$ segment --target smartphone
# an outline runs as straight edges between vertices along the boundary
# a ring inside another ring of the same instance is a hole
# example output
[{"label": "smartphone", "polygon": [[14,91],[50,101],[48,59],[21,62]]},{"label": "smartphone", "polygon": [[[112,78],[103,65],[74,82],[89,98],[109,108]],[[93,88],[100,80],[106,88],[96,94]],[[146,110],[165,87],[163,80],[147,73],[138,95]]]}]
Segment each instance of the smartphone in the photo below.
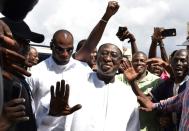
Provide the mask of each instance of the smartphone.
[{"label": "smartphone", "polygon": [[123,27],[119,26],[118,31],[116,34],[116,36],[122,36],[123,32],[125,32],[127,29],[127,27]]},{"label": "smartphone", "polygon": [[12,98],[20,98],[21,97],[22,89],[22,84],[18,82],[13,82],[12,91]]},{"label": "smartphone", "polygon": [[164,29],[161,33],[161,34],[163,37],[167,37],[176,36],[176,29],[174,28],[170,29]]}]

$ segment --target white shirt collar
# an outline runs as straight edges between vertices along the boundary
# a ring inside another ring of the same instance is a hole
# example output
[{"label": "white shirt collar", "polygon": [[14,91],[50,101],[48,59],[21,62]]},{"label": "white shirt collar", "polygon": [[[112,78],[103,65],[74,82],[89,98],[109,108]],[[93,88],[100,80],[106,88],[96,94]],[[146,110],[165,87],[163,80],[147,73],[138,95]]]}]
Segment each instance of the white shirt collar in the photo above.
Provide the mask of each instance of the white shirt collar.
[{"label": "white shirt collar", "polygon": [[56,63],[52,57],[51,55],[50,58],[48,60],[48,64],[50,68],[50,69],[54,69],[56,71],[60,72],[68,70],[76,65],[75,60],[72,58],[70,58],[70,62],[69,60],[68,64],[64,65],[60,65],[56,64]]}]

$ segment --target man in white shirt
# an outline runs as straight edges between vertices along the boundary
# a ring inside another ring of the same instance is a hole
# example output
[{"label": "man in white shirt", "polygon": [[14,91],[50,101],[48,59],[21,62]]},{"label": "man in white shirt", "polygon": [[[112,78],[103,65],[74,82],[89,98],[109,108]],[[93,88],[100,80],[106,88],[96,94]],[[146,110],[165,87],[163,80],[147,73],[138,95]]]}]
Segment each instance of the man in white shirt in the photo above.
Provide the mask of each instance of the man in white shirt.
[{"label": "man in white shirt", "polygon": [[[80,81],[83,79],[86,80],[87,78],[87,74],[92,71],[88,66],[86,63],[81,62],[79,61],[83,61],[86,62],[91,53],[96,47],[101,38],[107,23],[112,16],[118,11],[119,7],[118,3],[114,1],[110,1],[108,4],[106,11],[102,18],[94,28],[90,34],[84,46],[76,53],[74,57],[77,60],[75,60],[70,56],[72,56],[73,48],[73,37],[71,33],[69,31],[65,30],[59,30],[54,33],[50,46],[52,50],[52,54],[49,58],[44,61],[43,61],[31,69],[31,72],[32,76],[27,79],[27,81],[30,86],[34,101],[34,106],[35,110],[38,110],[39,102],[40,99],[48,93],[50,92],[50,86],[56,84],[56,82],[62,79],[65,79],[65,81],[71,84],[73,83],[82,84]],[[80,82],[75,82],[78,81]]]},{"label": "man in white shirt", "polygon": [[[72,83],[69,96],[69,88],[64,82],[61,82],[61,87],[59,82],[57,82],[57,86],[54,94],[54,87],[51,87],[51,97],[50,110],[49,105],[46,101],[50,99],[50,93],[44,97],[40,101],[42,105],[40,110],[38,110],[39,115],[36,116],[40,117],[39,130],[41,131],[45,130],[46,131],[57,131],[61,130],[66,131],[126,131],[139,131],[139,116],[137,106],[138,106],[136,97],[132,91],[132,89],[128,87],[119,80],[115,79],[115,75],[118,69],[122,59],[122,53],[120,49],[115,45],[107,43],[100,47],[97,56],[97,72],[91,72],[89,76],[87,81],[82,83],[80,86],[79,84],[73,85]],[[72,108],[68,105],[76,105]],[[79,103],[82,105],[82,109],[80,105],[77,105]],[[68,102],[68,97],[70,98]]]}]

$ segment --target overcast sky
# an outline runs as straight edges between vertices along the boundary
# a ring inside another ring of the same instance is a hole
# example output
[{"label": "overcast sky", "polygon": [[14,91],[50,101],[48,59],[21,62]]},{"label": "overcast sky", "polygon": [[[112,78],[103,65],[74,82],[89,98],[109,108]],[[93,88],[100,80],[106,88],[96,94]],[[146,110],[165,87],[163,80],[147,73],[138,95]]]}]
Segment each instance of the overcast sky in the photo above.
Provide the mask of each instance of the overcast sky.
[{"label": "overcast sky", "polygon": [[[106,28],[100,44],[106,42],[119,42],[115,35],[119,26],[127,26],[130,32],[134,34],[137,40],[137,45],[139,49],[147,53],[150,45],[151,40],[151,36],[153,32],[153,27],[157,26],[161,27],[170,28],[177,28],[177,37],[172,37],[166,38],[165,43],[166,50],[170,53],[172,51],[177,48],[182,48],[175,45],[180,44],[186,39],[187,33],[187,26],[189,7],[188,9],[189,0],[118,0],[120,7],[118,11],[110,20]],[[53,33],[57,30],[63,28],[68,30],[73,33],[75,45],[80,40],[88,37],[89,33],[101,18],[105,11],[109,0],[39,0],[38,4],[35,7],[28,15],[25,20],[33,31],[39,32],[44,34],[46,38],[43,44],[45,45],[49,45],[49,42],[52,37]],[[130,48],[129,44],[126,45]],[[123,42],[127,44],[127,41]]]}]

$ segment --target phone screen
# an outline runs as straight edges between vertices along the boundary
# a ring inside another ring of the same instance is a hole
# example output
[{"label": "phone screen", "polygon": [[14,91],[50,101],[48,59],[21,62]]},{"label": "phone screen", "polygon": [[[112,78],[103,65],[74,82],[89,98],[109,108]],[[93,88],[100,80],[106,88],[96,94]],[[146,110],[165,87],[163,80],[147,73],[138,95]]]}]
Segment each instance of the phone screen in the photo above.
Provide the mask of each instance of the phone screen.
[{"label": "phone screen", "polygon": [[163,37],[167,37],[176,36],[176,29],[174,28],[170,29],[166,29],[161,32],[161,34]]}]

